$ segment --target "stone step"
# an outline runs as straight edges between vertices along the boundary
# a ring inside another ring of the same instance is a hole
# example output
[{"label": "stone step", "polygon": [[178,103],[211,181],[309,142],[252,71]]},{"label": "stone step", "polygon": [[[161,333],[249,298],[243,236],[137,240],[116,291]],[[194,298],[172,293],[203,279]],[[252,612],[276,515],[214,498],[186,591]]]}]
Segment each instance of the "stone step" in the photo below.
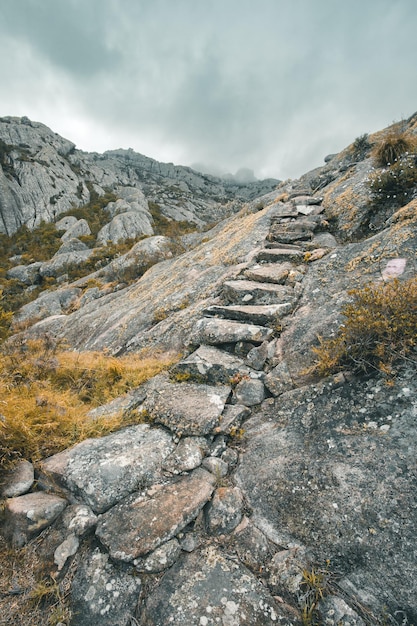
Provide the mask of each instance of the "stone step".
[{"label": "stone step", "polygon": [[267,238],[270,241],[279,241],[283,243],[291,243],[295,241],[305,240],[309,240],[313,237],[314,223],[306,223],[295,221],[296,222],[282,223],[272,223]]},{"label": "stone step", "polygon": [[202,318],[196,323],[194,333],[192,334],[191,341],[196,344],[218,345],[242,342],[247,342],[259,344],[271,338],[273,334],[273,330],[262,326],[215,318]]},{"label": "stone step", "polygon": [[276,284],[264,282],[259,282],[251,280],[235,280],[231,281],[226,281],[223,285],[223,295],[228,304],[234,304],[283,304],[294,301],[294,293],[292,287]]},{"label": "stone step", "polygon": [[284,243],[276,241],[265,241],[264,247],[269,249],[272,248],[279,248],[284,250],[288,250],[297,251],[303,254],[305,247],[309,245],[311,241],[298,241],[297,244],[292,244]]},{"label": "stone step", "polygon": [[239,357],[219,349],[213,346],[201,345],[199,348],[187,357],[174,365],[170,371],[170,376],[172,380],[182,381],[189,380],[202,381],[209,384],[228,383],[232,378],[238,374],[253,377],[258,377],[259,373],[254,371]]},{"label": "stone step", "polygon": [[244,274],[248,279],[252,281],[277,284],[281,285],[285,283],[289,273],[293,267],[292,263],[286,262],[279,264],[274,263],[257,265],[245,270]]},{"label": "stone step", "polygon": [[264,305],[235,305],[225,306],[213,305],[203,310],[203,314],[210,317],[218,317],[245,322],[249,322],[254,324],[265,325],[270,324],[291,312],[294,305],[290,302],[282,304]]},{"label": "stone step", "polygon": [[300,249],[296,250],[287,249],[280,247],[279,248],[263,249],[258,252],[256,259],[258,261],[276,262],[287,261],[299,262],[303,260],[304,256],[304,252]]}]

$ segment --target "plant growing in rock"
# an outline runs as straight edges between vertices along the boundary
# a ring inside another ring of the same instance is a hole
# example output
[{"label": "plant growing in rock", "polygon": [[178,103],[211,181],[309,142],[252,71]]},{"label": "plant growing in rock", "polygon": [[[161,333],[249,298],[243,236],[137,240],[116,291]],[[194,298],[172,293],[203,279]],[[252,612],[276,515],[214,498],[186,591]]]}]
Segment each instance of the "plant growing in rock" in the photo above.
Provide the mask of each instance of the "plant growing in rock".
[{"label": "plant growing in rock", "polygon": [[362,160],[366,157],[370,150],[372,146],[369,140],[369,136],[366,132],[362,135],[357,137],[354,141],[352,146],[353,154],[353,158],[358,161]]},{"label": "plant growing in rock", "polygon": [[417,366],[416,348],[417,344],[417,280],[415,276],[406,280],[395,279],[390,281],[367,285],[349,292],[353,302],[346,305],[342,310],[345,320],[334,339],[320,339],[320,345],[312,349],[318,357],[313,370],[322,376],[348,368],[356,372],[369,372],[380,371],[392,376],[395,370],[396,365],[403,362],[410,362]]},{"label": "plant growing in rock", "polygon": [[378,167],[390,166],[396,162],[403,156],[415,150],[416,144],[415,139],[405,133],[394,129],[385,135],[375,146],[372,154]]},{"label": "plant growing in rock", "polygon": [[401,157],[395,161],[392,165],[381,170],[377,170],[372,173],[368,180],[368,186],[371,193],[371,205],[376,209],[383,208],[387,206],[391,209],[395,209],[405,205],[413,199],[417,193],[417,162],[416,155],[407,154]]}]

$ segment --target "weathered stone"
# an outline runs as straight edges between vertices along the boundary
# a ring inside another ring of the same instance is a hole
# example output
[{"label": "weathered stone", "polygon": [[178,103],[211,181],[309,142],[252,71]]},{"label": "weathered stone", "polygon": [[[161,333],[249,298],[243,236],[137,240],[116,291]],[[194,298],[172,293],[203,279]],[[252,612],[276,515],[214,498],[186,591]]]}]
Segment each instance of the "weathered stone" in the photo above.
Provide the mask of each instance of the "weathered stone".
[{"label": "weathered stone", "polygon": [[164,469],[174,474],[178,474],[192,470],[199,466],[203,460],[204,454],[208,447],[206,440],[200,437],[185,437],[187,438],[181,439],[174,451],[166,458],[163,465]]},{"label": "weathered stone", "polygon": [[209,455],[216,456],[220,457],[227,448],[227,440],[225,434],[218,434],[214,439],[212,443],[209,448]]},{"label": "weathered stone", "polygon": [[62,519],[63,524],[66,528],[77,536],[83,536],[92,528],[96,525],[98,519],[89,506],[76,504],[75,505],[71,505],[66,508],[63,514]]},{"label": "weathered stone", "polygon": [[243,496],[239,488],[219,487],[216,491],[211,501],[205,510],[205,519],[207,531],[213,535],[229,534],[240,522],[242,518]]},{"label": "weathered stone", "polygon": [[202,314],[213,316],[261,325],[266,325],[271,323],[289,313],[291,309],[289,303],[284,304],[256,305],[228,305],[221,306],[217,305],[213,305],[204,310]]},{"label": "weathered stone", "polygon": [[125,254],[118,257],[102,269],[98,271],[98,276],[110,281],[117,280],[130,280],[141,276],[151,266],[162,261],[173,257],[172,247],[172,240],[167,237],[161,236],[151,236],[138,242]]},{"label": "weathered stone", "polygon": [[235,354],[240,357],[246,357],[246,355],[256,346],[252,343],[243,341],[240,341],[235,344],[234,353]]},{"label": "weathered stone", "polygon": [[228,464],[223,460],[217,457],[212,456],[204,459],[202,464],[204,468],[211,472],[216,478],[216,480],[225,477],[228,473]]},{"label": "weathered stone", "polygon": [[62,235],[61,240],[65,242],[66,241],[83,236],[89,235],[91,234],[91,230],[88,223],[85,219],[78,219],[77,222],[67,228],[65,233]]},{"label": "weathered stone", "polygon": [[211,384],[222,383],[229,383],[231,378],[237,374],[250,374],[250,370],[242,359],[211,346],[202,345],[190,355],[172,367],[171,372],[174,378],[178,375],[189,375],[191,379],[203,381]]},{"label": "weathered stone", "polygon": [[5,517],[3,529],[4,535],[15,545],[19,547],[24,545],[48,526],[60,515],[67,505],[67,501],[64,499],[55,495],[42,492],[36,492],[12,498],[5,501]]},{"label": "weathered stone", "polygon": [[241,562],[254,571],[259,572],[260,567],[264,567],[266,563],[271,557],[271,546],[264,534],[255,526],[251,523],[247,517],[243,517],[241,521],[234,531],[232,537],[234,546]]},{"label": "weathered stone", "polygon": [[267,388],[274,396],[278,396],[286,391],[289,391],[294,385],[287,364],[283,360],[267,374],[264,379],[264,383]]},{"label": "weathered stone", "polygon": [[302,546],[296,546],[289,549],[276,552],[267,567],[269,588],[276,594],[282,596],[290,601],[300,597],[302,594],[303,571],[307,571],[311,570],[311,566],[308,561],[305,548]]},{"label": "weathered stone", "polygon": [[87,554],[80,562],[75,574],[71,590],[70,605],[74,616],[72,622],[73,626],[111,626],[128,624],[135,614],[139,593],[141,589],[141,582],[139,577],[134,575],[129,571],[112,563],[108,555],[101,552],[97,547],[91,554]]},{"label": "weathered stone", "polygon": [[144,387],[139,387],[105,404],[90,410],[87,415],[89,419],[93,420],[105,417],[111,418],[121,413],[127,414],[135,409],[145,400],[147,391]]},{"label": "weathered stone", "polygon": [[135,238],[143,235],[150,236],[154,234],[150,219],[147,213],[143,212],[130,211],[124,213],[118,214],[112,219],[110,223],[105,225],[99,232],[97,236],[97,244],[105,245],[108,241],[115,243],[131,238]]},{"label": "weathered stone", "polygon": [[61,289],[54,291],[47,291],[43,293],[35,300],[21,307],[13,319],[17,322],[22,322],[28,320],[40,320],[55,315],[59,315],[66,311],[77,299],[81,293],[81,289],[72,286],[71,288]]},{"label": "weathered stone", "polygon": [[177,434],[195,436],[207,435],[218,425],[220,416],[231,391],[230,386],[211,386],[193,383],[172,383],[163,381],[157,387],[150,390],[144,403],[143,407],[154,421],[165,426]]},{"label": "weathered stone", "polygon": [[303,251],[297,250],[288,249],[281,247],[277,248],[267,248],[260,251],[257,255],[257,261],[275,262],[290,261],[294,262],[298,262],[302,261],[304,255]]},{"label": "weathered stone", "polygon": [[278,284],[284,284],[287,278],[289,272],[293,267],[291,263],[287,263],[264,264],[256,265],[244,271],[245,276],[252,281],[263,282]]},{"label": "weathered stone", "polygon": [[189,475],[175,482],[153,487],[146,496],[136,495],[117,505],[101,516],[98,523],[96,534],[108,549],[112,558],[127,561],[131,561],[152,551],[176,535],[196,517],[213,492],[215,479],[210,473],[198,467]]},{"label": "weathered stone", "polygon": [[136,568],[139,572],[152,573],[162,572],[172,566],[178,558],[181,553],[182,549],[177,539],[173,538],[152,552],[146,557],[142,559],[135,559],[134,563]]},{"label": "weathered stone", "polygon": [[[417,523],[415,503],[415,461],[414,454],[416,405],[415,400],[415,371],[405,378],[400,377],[391,388],[382,379],[360,380],[338,386],[328,382],[289,391],[270,402],[265,402],[259,414],[245,422],[246,443],[234,478],[254,512],[254,522],[281,546],[304,544],[312,554],[312,561],[330,559],[331,569],[344,573],[338,583],[350,597],[355,596],[372,612],[378,616],[386,605],[390,613],[401,605],[409,619],[413,619],[417,584],[414,572],[415,527]],[[386,546],[392,546],[388,568]]]},{"label": "weathered stone", "polygon": [[311,253],[307,253],[306,258],[306,260],[310,263],[318,260],[322,258],[327,254],[329,253],[329,250],[324,248],[315,248]]},{"label": "weathered stone", "polygon": [[265,399],[265,388],[262,381],[254,379],[244,379],[239,382],[235,389],[235,397],[238,403],[242,404],[249,407],[259,404]]},{"label": "weathered stone", "polygon": [[69,253],[81,251],[89,250],[88,246],[77,238],[75,237],[64,240],[64,243],[60,247],[56,253],[56,255]]},{"label": "weathered stone", "polygon": [[234,405],[226,405],[220,419],[220,425],[215,429],[215,433],[224,434],[230,434],[231,429],[235,429],[239,427],[242,421],[250,415],[250,410],[246,406],[239,404]]},{"label": "weathered stone", "polygon": [[79,546],[79,541],[78,537],[74,534],[70,534],[56,549],[54,555],[54,563],[57,565],[58,571],[61,571],[64,566],[69,558],[74,555],[77,551]]},{"label": "weathered stone", "polygon": [[55,222],[55,226],[58,231],[66,231],[73,226],[78,222],[78,219],[74,216],[66,216],[62,218]]},{"label": "weathered stone", "polygon": [[40,277],[57,277],[67,272],[68,268],[70,268],[84,264],[90,258],[94,252],[93,248],[85,250],[80,250],[64,253],[56,253],[50,261],[43,262],[39,269]]},{"label": "weathered stone", "polygon": [[[234,281],[225,281],[223,285],[223,293],[225,298],[230,302],[244,303],[244,299],[247,295],[251,295],[253,299],[253,303],[262,304],[283,304],[292,303],[294,299],[294,294],[292,288],[272,283],[258,282],[250,280],[236,280]],[[290,307],[287,312],[291,311]]]},{"label": "weathered stone", "polygon": [[11,470],[5,474],[1,484],[0,492],[3,498],[11,498],[25,494],[32,487],[34,480],[34,466],[28,461],[22,460]]},{"label": "weathered stone", "polygon": [[320,247],[332,249],[337,248],[339,244],[333,234],[326,232],[322,232],[324,233],[319,233],[315,235],[311,241],[306,247],[307,250],[311,248],[318,248]]},{"label": "weathered stone", "polygon": [[193,625],[206,626],[219,623],[225,626],[263,626],[276,623],[282,626],[289,626],[299,624],[287,616],[285,611],[269,594],[265,587],[243,566],[226,558],[213,548],[213,546],[184,556],[165,574],[157,588],[150,594],[143,609],[142,622],[148,626],[160,626],[165,623],[175,626]]},{"label": "weathered stone", "polygon": [[41,463],[41,469],[46,478],[50,477],[89,505],[95,513],[105,511],[130,493],[161,480],[163,461],[174,448],[171,436],[162,430],[152,429],[146,424],[139,424],[99,439],[88,439],[65,451],[48,458]]},{"label": "weathered stone", "polygon": [[272,329],[263,327],[258,325],[248,324],[227,320],[203,318],[196,323],[193,340],[199,343],[205,343],[217,345],[228,343],[236,343],[240,341],[245,341],[255,343],[261,343],[272,336],[273,332]]},{"label": "weathered stone", "polygon": [[17,280],[29,286],[34,285],[40,282],[40,275],[39,270],[42,265],[42,262],[35,262],[28,265],[18,265],[8,270],[6,276],[8,279],[12,279]]},{"label": "weathered stone", "polygon": [[270,232],[267,238],[271,241],[276,241],[284,243],[291,243],[296,241],[312,239],[313,233],[312,222],[305,222],[297,219],[296,221],[287,223],[278,223],[274,222],[271,226]]},{"label": "weathered stone", "polygon": [[321,600],[318,604],[317,609],[321,618],[323,626],[365,626],[365,621],[359,616],[357,612],[350,607],[343,599],[335,595],[331,595]]},{"label": "weathered stone", "polygon": [[222,460],[227,463],[229,467],[233,467],[237,465],[239,459],[239,455],[238,453],[235,449],[228,447],[230,448],[228,448],[222,452],[221,457]]},{"label": "weathered stone", "polygon": [[258,347],[256,347],[249,351],[246,357],[246,361],[250,367],[261,372],[269,355],[270,351],[269,346],[270,346],[269,342],[264,342]]}]

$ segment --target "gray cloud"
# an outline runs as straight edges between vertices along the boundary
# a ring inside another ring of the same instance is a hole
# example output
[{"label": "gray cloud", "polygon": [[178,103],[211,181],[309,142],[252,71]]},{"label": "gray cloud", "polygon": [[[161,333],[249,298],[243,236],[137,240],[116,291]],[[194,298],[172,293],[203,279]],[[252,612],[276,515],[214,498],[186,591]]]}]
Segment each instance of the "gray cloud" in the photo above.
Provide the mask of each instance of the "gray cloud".
[{"label": "gray cloud", "polygon": [[174,0],[20,0],[16,3],[0,0],[0,54],[12,59],[10,66],[0,68],[0,84],[9,86],[0,103],[0,115],[26,115],[47,124],[77,143],[80,148],[99,150],[130,146],[151,157],[186,164],[201,162],[232,172],[242,167],[254,169],[257,176],[294,177],[320,164],[326,153],[340,150],[358,135],[375,130],[417,110],[417,85],[414,79],[417,56],[414,34],[417,12],[415,0],[366,0],[314,0]]}]

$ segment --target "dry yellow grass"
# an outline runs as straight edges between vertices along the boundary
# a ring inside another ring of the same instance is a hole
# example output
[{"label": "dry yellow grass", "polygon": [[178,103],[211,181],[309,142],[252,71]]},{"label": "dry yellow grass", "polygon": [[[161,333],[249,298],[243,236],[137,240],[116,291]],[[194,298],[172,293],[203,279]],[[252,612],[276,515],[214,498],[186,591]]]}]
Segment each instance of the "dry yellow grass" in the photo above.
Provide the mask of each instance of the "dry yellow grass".
[{"label": "dry yellow grass", "polygon": [[136,387],[168,367],[176,360],[169,354],[154,355],[129,355],[118,358],[95,352],[85,352],[79,353],[60,350],[46,340],[16,344],[3,353],[0,363],[0,412],[2,416],[0,423],[0,468],[9,466],[13,461],[24,458],[35,462],[70,446],[88,437],[100,436],[115,430],[126,424],[126,416],[121,415],[111,418],[89,420],[85,417],[90,409],[105,403]]}]

